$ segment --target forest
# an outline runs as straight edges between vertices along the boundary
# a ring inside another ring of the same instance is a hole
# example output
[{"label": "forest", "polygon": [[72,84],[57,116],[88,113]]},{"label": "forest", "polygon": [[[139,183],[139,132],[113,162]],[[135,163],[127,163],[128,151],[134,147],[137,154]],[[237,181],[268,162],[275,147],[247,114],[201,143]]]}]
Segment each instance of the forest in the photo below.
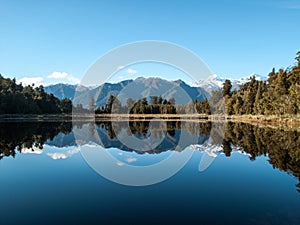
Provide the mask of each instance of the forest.
[{"label": "forest", "polygon": [[296,57],[296,65],[286,69],[280,69],[277,71],[273,68],[271,72],[269,73],[267,81],[257,81],[255,77],[251,77],[250,81],[241,86],[239,90],[231,90],[232,86],[230,80],[226,80],[223,85],[223,89],[213,93],[211,99],[220,99],[220,94],[225,98],[226,112],[229,115],[244,115],[248,114],[255,115],[295,115],[300,113],[300,50]]},{"label": "forest", "polygon": [[0,114],[45,114],[68,113],[72,113],[72,101],[69,99],[64,99],[60,100],[53,95],[54,94],[49,94],[44,91],[44,87],[42,85],[38,87],[34,87],[34,84],[23,87],[23,84],[17,84],[15,79],[4,78],[0,73]]},{"label": "forest", "polygon": [[98,107],[95,111],[96,114],[108,114],[112,113],[129,114],[178,114],[193,113],[206,114],[210,114],[210,109],[209,104],[207,99],[204,99],[201,103],[197,100],[191,101],[187,104],[183,105],[176,104],[175,100],[172,96],[169,100],[162,98],[162,96],[150,96],[150,104],[146,98],[140,99],[135,102],[132,98],[128,98],[124,107],[120,101],[117,97],[111,95],[108,100],[108,103],[102,108]]},{"label": "forest", "polygon": [[61,100],[57,98],[52,94],[45,93],[43,86],[35,87],[32,85],[24,86],[16,83],[16,79],[3,78],[0,74],[0,114],[48,114],[71,113],[72,111],[76,113],[84,113],[109,114],[113,113],[136,114],[191,114],[196,113],[209,115],[212,114],[243,115],[295,115],[300,113],[300,50],[296,56],[296,65],[285,69],[280,69],[277,71],[273,68],[266,81],[259,81],[252,77],[248,82],[244,84],[237,90],[232,90],[232,85],[230,80],[225,81],[222,88],[212,92],[212,96],[208,99],[204,99],[201,101],[195,100],[191,101],[184,105],[176,104],[175,98],[165,99],[160,96],[152,96],[148,99],[146,98],[135,100],[128,98],[125,105],[122,105],[119,99],[114,96],[110,96],[106,105],[95,109],[95,100],[92,98],[89,106],[90,110],[86,109],[80,104],[73,108],[71,100],[66,98]]},{"label": "forest", "polygon": [[259,81],[255,79],[255,76],[251,77],[249,81],[244,84],[237,90],[232,90],[232,86],[231,81],[227,79],[223,84],[223,88],[212,92],[212,96],[208,99],[204,98],[201,102],[197,100],[191,101],[184,105],[177,105],[174,98],[164,99],[160,96],[150,96],[150,105],[146,98],[135,101],[131,98],[127,99],[126,105],[124,107],[116,96],[110,96],[107,105],[103,108],[98,107],[95,112],[96,114],[107,113],[151,114],[189,114],[196,113],[209,115],[212,114],[243,115],[295,115],[300,113],[300,50],[296,57],[296,65],[285,69],[280,69],[277,71],[273,68],[266,81]]}]

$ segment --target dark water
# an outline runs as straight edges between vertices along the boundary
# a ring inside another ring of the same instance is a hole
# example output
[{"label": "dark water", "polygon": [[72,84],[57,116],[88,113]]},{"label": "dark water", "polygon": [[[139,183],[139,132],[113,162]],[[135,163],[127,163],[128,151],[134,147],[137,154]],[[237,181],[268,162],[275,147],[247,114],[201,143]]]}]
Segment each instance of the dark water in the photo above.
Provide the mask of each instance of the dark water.
[{"label": "dark water", "polygon": [[[300,167],[300,132],[295,129],[271,128],[239,123],[220,124],[171,121],[166,123],[160,122],[133,121],[127,122],[79,123],[0,123],[0,194],[1,225],[16,224],[300,224],[300,195],[299,191]],[[155,184],[143,186],[143,182],[149,182],[149,174],[128,174],[126,178],[131,185],[135,184],[140,186],[119,185],[125,180],[118,180],[127,167],[138,169],[151,165],[164,165],[153,174]],[[182,158],[189,156],[186,164],[169,178],[156,183],[155,179],[161,176],[179,161],[175,161],[169,165],[164,164],[169,157]],[[108,168],[115,180],[113,181],[107,179],[103,168]],[[106,164],[105,154],[108,154],[115,164],[111,165]],[[103,169],[104,176],[97,173]]]}]

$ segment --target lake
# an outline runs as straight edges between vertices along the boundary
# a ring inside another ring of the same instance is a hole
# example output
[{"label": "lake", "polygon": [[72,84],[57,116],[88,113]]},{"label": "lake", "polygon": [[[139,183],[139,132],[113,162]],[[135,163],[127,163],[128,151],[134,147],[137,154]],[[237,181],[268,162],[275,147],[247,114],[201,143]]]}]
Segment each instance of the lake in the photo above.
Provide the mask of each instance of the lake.
[{"label": "lake", "polygon": [[276,127],[229,122],[223,123],[178,121],[146,120],[140,121],[128,121],[78,122],[0,123],[0,191],[1,195],[0,206],[1,211],[0,224],[6,225],[13,224],[173,224],[300,224],[300,128]]}]

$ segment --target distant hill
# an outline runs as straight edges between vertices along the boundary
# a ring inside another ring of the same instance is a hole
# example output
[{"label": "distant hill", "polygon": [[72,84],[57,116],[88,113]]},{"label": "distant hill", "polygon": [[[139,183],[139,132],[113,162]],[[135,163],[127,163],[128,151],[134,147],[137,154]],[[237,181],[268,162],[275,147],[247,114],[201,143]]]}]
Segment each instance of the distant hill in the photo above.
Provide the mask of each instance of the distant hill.
[{"label": "distant hill", "polygon": [[68,98],[72,100],[75,106],[79,103],[83,104],[84,107],[87,107],[92,97],[95,97],[96,106],[104,106],[107,102],[110,95],[118,96],[122,103],[126,104],[126,99],[131,98],[135,100],[147,97],[149,101],[151,96],[161,96],[166,99],[174,98],[178,104],[184,104],[192,99],[196,99],[200,101],[211,96],[210,94],[201,87],[193,87],[180,80],[170,81],[159,78],[138,78],[134,80],[126,80],[116,83],[105,83],[97,87],[91,88],[81,86],[65,84],[58,84],[45,87],[45,91],[52,94],[60,99],[64,98]]},{"label": "distant hill", "polygon": [[[167,99],[174,97],[179,104],[185,104],[190,99],[196,99],[201,101],[204,98],[208,98],[213,90],[221,89],[224,82],[227,78],[223,78],[216,75],[211,75],[206,79],[188,84],[181,80],[170,81],[159,78],[143,78],[141,77],[134,80],[126,80],[116,83],[105,83],[99,86],[87,87],[80,85],[61,84],[50,85],[45,87],[46,92],[55,96],[60,99],[67,98],[71,99],[74,103],[79,102],[86,106],[87,106],[89,101],[92,96],[98,96],[96,100],[96,106],[104,106],[107,102],[110,95],[119,96],[123,102],[128,98],[140,99],[144,97],[163,95],[161,96]],[[255,74],[253,74],[238,79],[228,78],[232,83],[232,88],[237,90],[244,84],[250,80],[250,77],[255,76],[256,80],[266,80],[267,78],[263,76]],[[120,94],[121,91],[125,92]]]},{"label": "distant hill", "polygon": [[50,85],[45,87],[44,89],[47,93],[52,94],[58,98],[61,99],[68,98],[72,100],[74,97],[76,90],[80,91],[84,91],[83,92],[88,90],[88,88],[83,86],[66,84],[58,83],[60,84]]}]

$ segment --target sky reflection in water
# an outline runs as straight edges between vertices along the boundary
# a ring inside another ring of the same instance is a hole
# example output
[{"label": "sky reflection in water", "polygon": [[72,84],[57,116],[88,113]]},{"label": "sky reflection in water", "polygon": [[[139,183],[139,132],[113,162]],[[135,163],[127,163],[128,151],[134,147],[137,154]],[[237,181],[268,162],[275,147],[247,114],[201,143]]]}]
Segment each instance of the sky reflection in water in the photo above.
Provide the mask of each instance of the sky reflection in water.
[{"label": "sky reflection in water", "polygon": [[[298,159],[299,151],[299,133],[295,130],[272,129],[243,124],[227,124],[224,140],[220,143],[210,143],[210,149],[215,144],[215,151],[206,152],[196,147],[205,145],[209,139],[209,126],[202,126],[198,132],[193,131],[192,126],[181,126],[191,135],[197,135],[199,143],[183,147],[182,151],[192,151],[193,155],[186,165],[172,177],[158,184],[141,187],[125,186],[109,181],[93,171],[83,159],[78,145],[75,140],[71,125],[67,123],[50,125],[41,123],[24,125],[16,124],[1,124],[0,192],[1,196],[0,207],[3,215],[0,220],[0,224],[37,224],[70,223],[74,224],[87,223],[91,224],[108,223],[146,224],[153,223],[163,224],[172,222],[194,224],[214,224],[219,223],[244,224],[300,224],[300,195],[297,191],[300,167]],[[103,139],[109,153],[118,160],[120,166],[127,164],[143,166],[161,162],[172,154],[172,146],[161,146],[154,152],[142,153],[123,148],[112,137],[112,142]],[[202,172],[199,171],[199,164],[204,156],[211,154],[214,158],[213,163]],[[168,133],[176,142],[177,128]],[[108,133],[109,124],[105,124],[104,129]],[[89,125],[83,125],[80,129],[84,129]],[[29,149],[33,145],[34,152]]]}]

